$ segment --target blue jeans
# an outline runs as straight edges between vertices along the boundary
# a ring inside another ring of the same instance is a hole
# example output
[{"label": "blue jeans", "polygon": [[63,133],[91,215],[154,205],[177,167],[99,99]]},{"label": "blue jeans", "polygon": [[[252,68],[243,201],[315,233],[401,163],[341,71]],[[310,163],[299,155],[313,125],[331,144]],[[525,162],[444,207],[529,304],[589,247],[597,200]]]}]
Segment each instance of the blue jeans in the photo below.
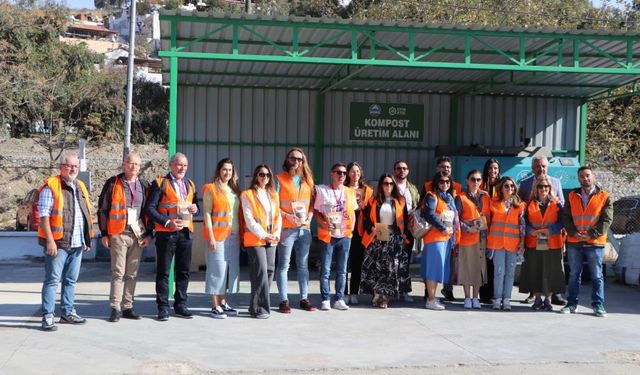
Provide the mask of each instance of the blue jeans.
[{"label": "blue jeans", "polygon": [[494,273],[494,300],[511,299],[517,258],[517,252],[512,252],[503,249],[499,250],[495,250],[493,255]]},{"label": "blue jeans", "polygon": [[347,261],[351,239],[349,238],[332,238],[329,243],[322,242],[321,263],[320,285],[322,301],[326,301],[330,299],[330,291],[329,280],[334,249],[336,253],[336,271],[335,294],[335,300],[343,300],[346,281],[347,267]]},{"label": "blue jeans", "polygon": [[47,254],[45,249],[45,278],[42,289],[42,315],[55,314],[56,291],[59,283],[62,282],[61,295],[61,314],[64,316],[71,314],[74,308],[75,288],[76,282],[79,275],[82,257],[82,247],[75,247],[68,250],[59,248],[56,256],[51,256]]},{"label": "blue jeans", "polygon": [[288,300],[288,273],[292,249],[295,249],[296,257],[297,274],[300,293],[300,298],[305,300],[308,296],[308,287],[309,279],[308,260],[311,242],[312,239],[310,230],[306,228],[288,228],[282,229],[281,240],[277,247],[277,251],[278,263],[276,271],[276,281],[279,292],[280,301]]},{"label": "blue jeans", "polygon": [[604,305],[604,280],[602,270],[602,260],[604,252],[604,248],[591,246],[578,246],[568,245],[567,249],[570,272],[568,287],[568,304],[577,305],[581,281],[583,262],[586,261],[589,268],[592,286],[592,306],[600,305]]}]

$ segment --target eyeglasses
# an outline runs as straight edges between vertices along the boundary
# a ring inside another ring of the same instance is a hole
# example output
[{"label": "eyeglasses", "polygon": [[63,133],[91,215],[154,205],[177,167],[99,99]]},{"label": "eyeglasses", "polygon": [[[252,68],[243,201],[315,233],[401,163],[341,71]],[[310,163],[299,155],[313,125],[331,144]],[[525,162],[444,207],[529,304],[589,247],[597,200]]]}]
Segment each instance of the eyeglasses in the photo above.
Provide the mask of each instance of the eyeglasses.
[{"label": "eyeglasses", "polygon": [[515,189],[515,185],[511,184],[505,184],[504,183],[503,188],[514,189]]},{"label": "eyeglasses", "polygon": [[537,188],[539,189],[543,189],[547,188],[549,189],[552,187],[549,185],[538,185]]},{"label": "eyeglasses", "polygon": [[79,165],[63,164],[61,164],[61,166],[66,168],[67,169],[79,169]]},{"label": "eyeglasses", "polygon": [[482,178],[471,178],[468,180],[476,182],[481,182],[482,180]]},{"label": "eyeglasses", "polygon": [[259,174],[258,172],[258,176],[262,178],[269,178],[271,177],[271,173],[264,173],[260,172]]},{"label": "eyeglasses", "polygon": [[293,162],[303,162],[304,159],[300,157],[291,156],[287,158],[289,159],[289,160]]},{"label": "eyeglasses", "polygon": [[437,183],[442,184],[449,184],[452,182],[449,180],[439,180],[439,182]]},{"label": "eyeglasses", "polygon": [[141,165],[140,163],[130,162],[125,162],[126,165],[134,167],[137,166],[139,167]]},{"label": "eyeglasses", "polygon": [[409,170],[409,168],[407,167],[401,167],[399,166],[394,169],[399,170]]},{"label": "eyeglasses", "polygon": [[384,180],[383,185],[388,186],[393,186],[394,184],[394,182],[389,181],[385,181]]},{"label": "eyeglasses", "polygon": [[348,171],[340,170],[336,170],[332,172],[334,173],[341,176],[346,176],[347,172]]}]

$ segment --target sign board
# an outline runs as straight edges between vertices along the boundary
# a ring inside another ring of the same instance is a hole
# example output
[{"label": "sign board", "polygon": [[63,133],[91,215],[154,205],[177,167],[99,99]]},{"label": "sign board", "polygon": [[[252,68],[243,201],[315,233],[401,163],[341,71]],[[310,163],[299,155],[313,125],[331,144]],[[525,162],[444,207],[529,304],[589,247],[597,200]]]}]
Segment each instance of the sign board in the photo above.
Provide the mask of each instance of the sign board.
[{"label": "sign board", "polygon": [[351,102],[350,107],[350,125],[349,140],[372,141],[385,141],[422,142],[424,134],[424,104],[373,103]]}]

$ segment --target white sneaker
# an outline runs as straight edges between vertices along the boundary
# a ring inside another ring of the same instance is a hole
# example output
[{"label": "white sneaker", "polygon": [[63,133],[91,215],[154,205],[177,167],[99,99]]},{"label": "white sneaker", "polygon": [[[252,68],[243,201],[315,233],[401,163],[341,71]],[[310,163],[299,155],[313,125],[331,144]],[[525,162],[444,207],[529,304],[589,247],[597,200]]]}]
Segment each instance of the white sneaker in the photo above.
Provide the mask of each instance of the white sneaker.
[{"label": "white sneaker", "polygon": [[338,310],[345,311],[349,309],[349,306],[343,301],[345,300],[338,300],[334,302],[333,307],[333,308]]},{"label": "white sneaker", "polygon": [[472,301],[472,308],[475,309],[479,309],[481,308],[481,304],[478,298],[473,298]]},{"label": "white sneaker", "polygon": [[401,301],[406,303],[410,303],[414,302],[414,300],[411,296],[407,294],[402,294],[400,298]]},{"label": "white sneaker", "polygon": [[436,299],[430,301],[428,300],[425,305],[425,308],[430,310],[434,310],[438,311],[445,310],[445,306],[439,303],[440,302]]},{"label": "white sneaker", "polygon": [[499,310],[501,309],[502,301],[501,299],[494,299],[492,306],[492,309],[495,310]]},{"label": "white sneaker", "polygon": [[472,307],[472,302],[471,298],[465,298],[463,307],[466,309],[471,309]]},{"label": "white sneaker", "polygon": [[504,299],[503,302],[503,310],[507,311],[511,311],[510,299]]},{"label": "white sneaker", "polygon": [[331,310],[330,301],[328,300],[324,300],[326,301],[322,301],[320,306],[320,310],[326,311]]},{"label": "white sneaker", "polygon": [[351,295],[350,298],[350,304],[353,305],[359,305],[359,301],[356,295]]}]

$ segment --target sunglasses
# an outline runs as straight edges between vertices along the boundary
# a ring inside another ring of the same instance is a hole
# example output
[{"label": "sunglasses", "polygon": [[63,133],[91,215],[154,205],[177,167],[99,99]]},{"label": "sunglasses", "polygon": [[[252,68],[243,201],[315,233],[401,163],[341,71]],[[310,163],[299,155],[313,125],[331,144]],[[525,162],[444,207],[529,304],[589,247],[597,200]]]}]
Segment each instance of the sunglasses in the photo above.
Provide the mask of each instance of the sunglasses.
[{"label": "sunglasses", "polygon": [[292,156],[291,156],[287,158],[290,159],[288,160],[295,162],[303,162],[303,158]]},{"label": "sunglasses", "polygon": [[394,169],[399,170],[407,170],[410,168],[406,167],[397,167]]},{"label": "sunglasses", "polygon": [[342,170],[336,170],[332,172],[334,173],[341,176],[346,176],[347,172]]},{"label": "sunglasses", "polygon": [[449,180],[439,180],[439,184],[449,184],[452,182]]},{"label": "sunglasses", "polygon": [[269,178],[271,177],[271,173],[264,173],[260,172],[259,174],[258,172],[258,176],[262,178]]},{"label": "sunglasses", "polygon": [[503,185],[504,188],[515,189],[515,185],[511,184],[507,184]]},{"label": "sunglasses", "polygon": [[471,178],[468,180],[476,182],[481,182],[482,180],[482,178]]},{"label": "sunglasses", "polygon": [[385,182],[384,180],[383,185],[388,186],[393,186],[394,184],[394,182],[386,181]]},{"label": "sunglasses", "polygon": [[549,188],[550,190],[551,186],[549,185],[538,185],[537,188],[540,189]]}]

